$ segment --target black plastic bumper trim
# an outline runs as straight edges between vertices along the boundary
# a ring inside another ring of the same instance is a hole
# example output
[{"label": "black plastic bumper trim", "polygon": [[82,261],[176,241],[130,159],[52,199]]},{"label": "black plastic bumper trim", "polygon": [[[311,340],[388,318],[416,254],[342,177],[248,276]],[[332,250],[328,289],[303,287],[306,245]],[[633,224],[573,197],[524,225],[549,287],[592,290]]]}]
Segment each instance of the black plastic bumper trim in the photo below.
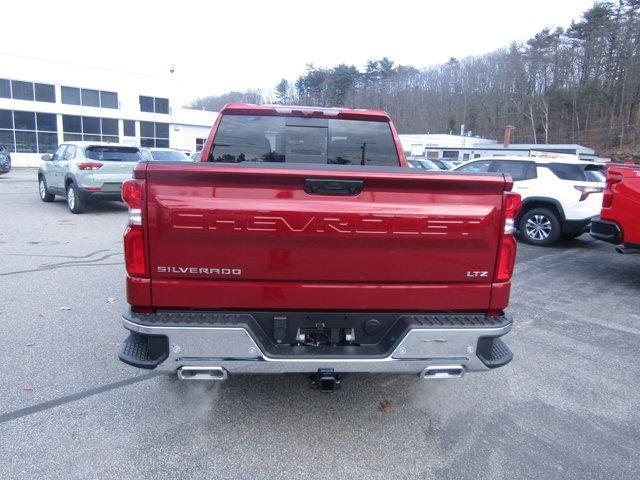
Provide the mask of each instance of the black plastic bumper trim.
[{"label": "black plastic bumper trim", "polygon": [[599,218],[597,218],[592,221],[590,235],[595,238],[602,241],[617,245],[622,243],[622,233],[617,223]]}]

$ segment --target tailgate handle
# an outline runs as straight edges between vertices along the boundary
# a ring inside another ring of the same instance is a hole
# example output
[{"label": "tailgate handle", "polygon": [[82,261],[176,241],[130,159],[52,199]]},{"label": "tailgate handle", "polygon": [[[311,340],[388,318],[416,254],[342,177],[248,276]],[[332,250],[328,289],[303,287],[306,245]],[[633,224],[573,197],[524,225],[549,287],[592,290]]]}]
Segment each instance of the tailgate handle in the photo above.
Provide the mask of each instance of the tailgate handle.
[{"label": "tailgate handle", "polygon": [[325,179],[304,179],[304,189],[307,194],[315,195],[353,196],[358,195],[363,189],[363,180],[347,180]]}]

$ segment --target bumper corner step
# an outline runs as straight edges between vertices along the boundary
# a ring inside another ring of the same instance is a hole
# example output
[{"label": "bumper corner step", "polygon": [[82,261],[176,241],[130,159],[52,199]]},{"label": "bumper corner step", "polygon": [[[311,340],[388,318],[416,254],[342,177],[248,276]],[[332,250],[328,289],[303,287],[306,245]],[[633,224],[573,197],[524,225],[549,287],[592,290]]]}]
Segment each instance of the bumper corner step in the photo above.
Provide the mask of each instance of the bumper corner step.
[{"label": "bumper corner step", "polygon": [[480,339],[478,343],[477,356],[488,368],[497,368],[508,364],[513,358],[513,354],[506,344],[499,338],[495,337],[485,338]]},{"label": "bumper corner step", "polygon": [[148,369],[154,369],[168,357],[168,339],[164,336],[159,336],[141,335],[131,331],[129,336],[120,346],[118,354],[120,360],[125,363],[139,368]]}]

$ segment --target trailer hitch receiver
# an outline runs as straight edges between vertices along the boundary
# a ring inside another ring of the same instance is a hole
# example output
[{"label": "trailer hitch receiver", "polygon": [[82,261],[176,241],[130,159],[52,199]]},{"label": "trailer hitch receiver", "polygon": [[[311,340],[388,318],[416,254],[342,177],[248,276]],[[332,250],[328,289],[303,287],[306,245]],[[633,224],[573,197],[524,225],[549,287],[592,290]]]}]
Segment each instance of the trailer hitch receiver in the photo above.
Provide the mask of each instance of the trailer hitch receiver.
[{"label": "trailer hitch receiver", "polygon": [[311,388],[318,389],[322,393],[333,393],[338,387],[339,389],[342,379],[342,375],[335,373],[333,369],[318,369],[318,372],[311,375],[309,379]]}]

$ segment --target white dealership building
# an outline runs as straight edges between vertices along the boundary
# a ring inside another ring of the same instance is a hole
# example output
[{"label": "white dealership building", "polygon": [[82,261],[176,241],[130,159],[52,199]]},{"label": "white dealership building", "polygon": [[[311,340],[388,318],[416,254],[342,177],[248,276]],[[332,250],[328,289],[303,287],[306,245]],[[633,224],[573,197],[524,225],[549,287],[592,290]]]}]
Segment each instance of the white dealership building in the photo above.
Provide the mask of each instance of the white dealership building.
[{"label": "white dealership building", "polygon": [[459,161],[466,161],[476,158],[484,157],[517,156],[530,156],[535,152],[553,153],[573,155],[583,160],[594,161],[609,161],[598,156],[594,149],[576,144],[512,144],[495,140],[467,135],[439,134],[399,134],[406,155],[411,156],[429,158],[444,158]]},{"label": "white dealership building", "polygon": [[27,57],[0,54],[0,143],[10,150],[13,166],[39,166],[42,154],[54,152],[55,146],[65,141],[81,140],[117,142],[136,146],[177,148],[193,152],[201,148],[216,118],[217,113],[183,107],[190,99],[167,64],[167,77],[161,77]]}]

